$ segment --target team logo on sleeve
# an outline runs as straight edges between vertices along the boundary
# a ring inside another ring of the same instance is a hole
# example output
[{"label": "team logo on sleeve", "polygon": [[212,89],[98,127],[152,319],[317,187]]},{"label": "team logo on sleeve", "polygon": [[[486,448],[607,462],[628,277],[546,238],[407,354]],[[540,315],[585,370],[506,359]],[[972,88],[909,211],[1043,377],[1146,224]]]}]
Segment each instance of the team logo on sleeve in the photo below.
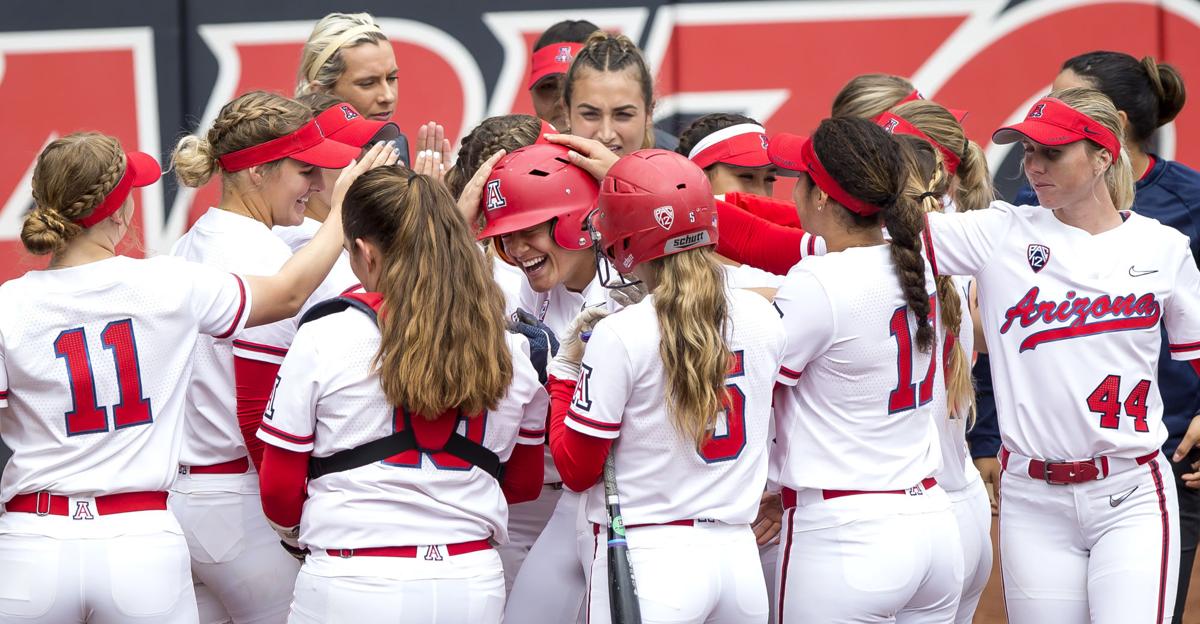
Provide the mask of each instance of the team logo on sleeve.
[{"label": "team logo on sleeve", "polygon": [[1040,272],[1049,263],[1051,251],[1047,246],[1040,244],[1030,244],[1027,249],[1027,260],[1032,270],[1036,273]]},{"label": "team logo on sleeve", "polygon": [[360,116],[353,108],[348,105],[344,104],[340,106],[340,109],[343,113],[347,121],[352,120]]},{"label": "team logo on sleeve", "polygon": [[1027,118],[1041,118],[1044,113],[1045,103],[1037,103],[1031,110]]},{"label": "team logo on sleeve", "polygon": [[486,201],[485,206],[487,211],[492,211],[506,206],[507,202],[501,191],[501,180],[497,179],[488,182],[486,188]]},{"label": "team logo on sleeve", "polygon": [[659,226],[666,230],[670,230],[674,222],[674,214],[672,206],[662,206],[654,209],[654,217]]},{"label": "team logo on sleeve", "polygon": [[572,401],[573,407],[580,410],[587,411],[591,409],[593,401],[590,398],[590,376],[593,369],[587,365],[581,365],[581,373],[576,386],[576,390]]}]

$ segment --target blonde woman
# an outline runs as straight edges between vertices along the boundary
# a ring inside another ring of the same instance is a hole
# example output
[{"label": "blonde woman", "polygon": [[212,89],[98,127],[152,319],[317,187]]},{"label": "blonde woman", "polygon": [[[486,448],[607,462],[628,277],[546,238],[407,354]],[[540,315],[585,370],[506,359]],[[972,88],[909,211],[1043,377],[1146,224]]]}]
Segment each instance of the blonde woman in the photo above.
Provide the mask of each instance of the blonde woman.
[{"label": "blonde woman", "polygon": [[[194,578],[205,586],[201,607],[202,620],[211,621],[226,613],[235,622],[273,622],[285,620],[298,564],[282,548],[263,515],[258,499],[257,469],[263,448],[255,435],[279,366],[298,325],[294,317],[246,332],[231,342],[202,339],[197,346],[188,390],[187,423],[179,477],[173,487],[171,510],[178,516],[190,543]],[[271,227],[300,225],[308,198],[323,188],[322,168],[342,168],[361,153],[357,148],[326,138],[307,107],[280,95],[250,91],[224,106],[205,135],[183,137],[174,151],[174,169],[183,185],[198,187],[220,174],[222,189],[220,204],[210,208],[174,246],[171,254],[224,270],[259,274],[275,272],[292,254],[291,248],[271,231]],[[396,153],[387,145],[379,145],[363,160],[394,161]],[[340,225],[332,210],[322,228]]]},{"label": "blonde woman", "polygon": [[601,471],[608,456],[613,455],[632,566],[636,569],[640,606],[643,622],[765,622],[768,614],[767,594],[751,522],[755,520],[767,475],[767,437],[772,391],[783,353],[784,331],[777,312],[758,294],[727,288],[725,272],[711,250],[718,236],[712,190],[703,171],[680,154],[654,149],[637,151],[614,164],[603,181],[598,207],[591,223],[601,253],[622,272],[643,281],[650,293],[645,299],[597,322],[584,355],[577,333],[601,315],[591,309],[579,317],[552,370],[552,453],[567,488],[584,492],[583,511],[594,537],[583,555],[589,578],[588,622],[610,622],[606,549],[606,506]]},{"label": "blonde woman", "polygon": [[[311,245],[261,277],[244,276],[164,256],[137,260],[116,253],[134,221],[133,190],[157,182],[161,168],[150,155],[124,151],[116,138],[98,133],[77,133],[51,141],[38,157],[31,182],[35,207],[25,218],[20,239],[29,253],[50,256],[49,267],[0,284],[0,431],[14,453],[6,467],[0,497],[7,511],[0,515],[0,570],[6,587],[0,600],[0,621],[52,623],[90,621],[162,623],[193,623],[198,621],[186,543],[178,521],[167,510],[167,490],[177,473],[194,347],[203,336],[223,339],[294,315],[331,266],[341,247],[340,226],[327,227],[317,234]],[[339,207],[330,217],[340,222]]]},{"label": "blonde woman", "polygon": [[[508,504],[535,499],[540,491],[547,397],[528,358],[528,342],[505,331],[502,296],[454,201],[440,182],[391,166],[366,174],[349,190],[344,225],[353,269],[367,291],[322,304],[308,313],[280,370],[278,386],[258,434],[268,445],[262,470],[263,506],[268,516],[309,552],[296,584],[290,622],[403,622],[407,624],[499,623],[503,614],[505,593],[502,563],[491,542],[506,543]],[[397,446],[371,453],[371,447],[396,442]]]}]

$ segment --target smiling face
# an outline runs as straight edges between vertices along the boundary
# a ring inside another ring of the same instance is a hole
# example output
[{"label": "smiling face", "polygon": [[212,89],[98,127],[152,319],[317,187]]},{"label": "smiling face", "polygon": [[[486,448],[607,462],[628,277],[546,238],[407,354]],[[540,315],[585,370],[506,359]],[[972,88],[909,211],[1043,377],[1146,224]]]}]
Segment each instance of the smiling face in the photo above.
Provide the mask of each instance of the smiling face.
[{"label": "smiling face", "polygon": [[1023,169],[1042,206],[1051,209],[1067,208],[1108,195],[1101,173],[1108,168],[1107,150],[1090,150],[1086,141],[1079,141],[1061,146],[1047,146],[1025,139],[1021,141],[1024,149]]},{"label": "smiling face", "polygon": [[741,192],[770,197],[773,191],[777,171],[775,167],[742,167],[721,163],[717,163],[705,170],[715,195],[723,195],[730,192]]},{"label": "smiling face", "polygon": [[267,205],[271,221],[268,225],[293,226],[302,223],[307,202],[310,196],[323,190],[324,184],[321,169],[287,157],[265,174],[260,192]]},{"label": "smiling face", "polygon": [[547,222],[501,236],[500,242],[505,253],[514,264],[523,271],[532,289],[537,292],[546,292],[561,284],[574,291],[582,291],[592,280],[595,274],[594,252],[590,249],[576,250],[566,250],[555,242],[551,232],[551,222]]},{"label": "smiling face", "polygon": [[635,67],[620,71],[608,72],[585,69],[579,72],[574,82],[569,117],[570,134],[598,140],[619,156],[626,155],[642,148],[652,123],[650,106],[644,100]]},{"label": "smiling face", "polygon": [[389,120],[394,111],[397,94],[397,67],[392,46],[387,41],[366,43],[343,49],[339,52],[346,68],[330,89],[330,93],[348,103],[365,116],[382,121]]}]

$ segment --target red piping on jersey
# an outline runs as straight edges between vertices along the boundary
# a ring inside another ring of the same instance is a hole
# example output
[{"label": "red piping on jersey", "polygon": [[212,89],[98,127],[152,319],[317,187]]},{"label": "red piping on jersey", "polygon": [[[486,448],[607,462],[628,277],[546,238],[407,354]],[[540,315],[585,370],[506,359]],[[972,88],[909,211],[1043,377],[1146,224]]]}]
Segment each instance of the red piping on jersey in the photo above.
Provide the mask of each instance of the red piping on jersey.
[{"label": "red piping on jersey", "polygon": [[790,369],[786,367],[781,367],[779,372],[790,379],[797,380],[802,376],[802,371],[798,372]]},{"label": "red piping on jersey", "polygon": [[[570,404],[576,388],[576,382],[550,376],[547,385],[551,399],[550,416],[550,446],[553,459],[565,486],[574,491],[582,492],[596,484],[602,473],[604,463],[611,449],[612,440],[587,435],[566,426],[565,422]],[[620,429],[618,424],[613,430]]]},{"label": "red piping on jersey", "polygon": [[0,391],[0,400],[6,400],[9,396],[9,391],[7,390],[2,390],[4,391]]},{"label": "red piping on jersey", "polygon": [[307,496],[306,488],[307,470],[311,451],[297,452],[266,444],[259,476],[260,492],[264,514],[273,522],[286,527],[297,526],[300,521],[303,504]]},{"label": "red piping on jersey", "polygon": [[500,486],[507,502],[513,504],[535,500],[540,496],[544,473],[544,453],[542,444],[516,444],[505,466]]},{"label": "red piping on jersey", "polygon": [[1187,343],[1169,344],[1169,351],[1172,353],[1178,353],[1197,350],[1200,350],[1200,342],[1193,342],[1191,343]]},{"label": "red piping on jersey", "polygon": [[544,439],[546,433],[546,429],[540,429],[536,430],[521,428],[519,430],[519,435],[524,437],[531,438],[540,438]]},{"label": "red piping on jersey", "polygon": [[345,290],[340,293],[342,295],[347,295],[359,289],[363,288],[362,284],[357,283],[345,289]]},{"label": "red piping on jersey", "polygon": [[264,344],[256,343],[240,339],[236,339],[231,342],[234,348],[281,357],[286,356],[287,349]]},{"label": "red piping on jersey", "polygon": [[1165,600],[1170,551],[1170,528],[1167,504],[1164,492],[1164,486],[1158,463],[1151,461],[1150,466],[1152,476],[1155,484],[1162,526],[1162,535],[1157,616],[1155,622],[1162,622],[1166,605]]},{"label": "red piping on jersey", "polygon": [[283,441],[295,444],[303,445],[313,443],[315,439],[315,435],[303,436],[298,436],[274,427],[264,420],[260,425],[261,429],[265,432]]},{"label": "red piping on jersey", "polygon": [[568,409],[566,415],[568,417],[590,427],[606,431],[619,431],[620,425],[611,423],[605,423],[577,414],[574,410]]},{"label": "red piping on jersey", "polygon": [[227,331],[214,337],[217,339],[225,339],[232,335],[238,327],[246,308],[246,291],[244,283],[240,276],[233,274],[233,276],[237,282],[239,290],[240,300],[239,306],[232,323]]}]

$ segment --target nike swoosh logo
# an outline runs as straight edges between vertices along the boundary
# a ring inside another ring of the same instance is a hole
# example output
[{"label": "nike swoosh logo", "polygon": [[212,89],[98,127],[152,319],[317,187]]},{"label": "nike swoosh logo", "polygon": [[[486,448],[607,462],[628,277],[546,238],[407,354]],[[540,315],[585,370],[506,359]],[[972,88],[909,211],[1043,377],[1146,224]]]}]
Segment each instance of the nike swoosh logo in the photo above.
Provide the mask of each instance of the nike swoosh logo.
[{"label": "nike swoosh logo", "polygon": [[1137,490],[1139,486],[1135,486],[1118,497],[1115,495],[1110,495],[1109,500],[1110,506],[1114,508],[1118,506],[1133,494]]},{"label": "nike swoosh logo", "polygon": [[1083,131],[1088,134],[1093,134],[1098,135],[1099,133],[1098,132],[1093,130],[1089,127],[1088,126],[1084,126]]},{"label": "nike swoosh logo", "polygon": [[1159,272],[1156,270],[1138,270],[1131,266],[1128,273],[1132,277],[1139,277]]}]

